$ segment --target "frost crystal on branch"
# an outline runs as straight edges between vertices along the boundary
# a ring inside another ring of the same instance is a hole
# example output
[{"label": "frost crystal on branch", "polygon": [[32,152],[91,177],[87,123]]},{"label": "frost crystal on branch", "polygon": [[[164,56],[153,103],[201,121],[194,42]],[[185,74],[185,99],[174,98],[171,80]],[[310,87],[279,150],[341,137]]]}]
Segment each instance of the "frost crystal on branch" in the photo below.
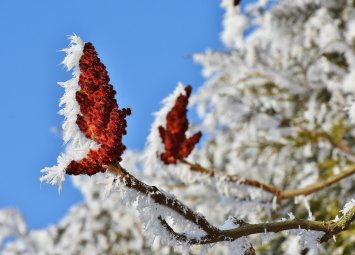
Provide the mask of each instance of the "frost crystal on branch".
[{"label": "frost crystal on branch", "polygon": [[73,175],[83,174],[92,175],[98,172],[105,172],[107,165],[121,161],[121,156],[126,147],[122,144],[122,136],[126,134],[126,128],[127,124],[125,118],[131,113],[131,109],[119,109],[116,99],[114,98],[115,94],[113,87],[109,82],[109,77],[105,66],[98,57],[94,47],[91,43],[84,43],[79,37],[74,35],[69,38],[71,42],[68,48],[63,50],[67,55],[62,63],[70,70],[73,69],[73,79],[59,84],[65,88],[65,93],[61,100],[60,104],[65,106],[60,112],[65,118],[63,125],[63,140],[67,145],[65,153],[59,156],[57,166],[43,169],[42,172],[46,174],[41,177],[41,181],[46,181],[52,184],[59,184],[60,187],[66,173]]},{"label": "frost crystal on branch", "polygon": [[175,104],[167,115],[166,120],[167,120],[165,129],[163,126],[159,126],[159,133],[162,140],[164,144],[165,152],[161,154],[161,160],[166,164],[175,164],[178,158],[186,158],[190,154],[194,147],[201,137],[201,132],[198,132],[191,136],[192,137],[187,138],[185,134],[188,128],[189,123],[186,115],[187,111],[188,99],[191,93],[192,87],[188,85],[185,89],[185,95],[181,94],[177,98]]},{"label": "frost crystal on branch", "polygon": [[346,215],[350,209],[352,209],[355,205],[355,199],[351,199],[351,201],[350,201],[347,203],[346,203],[344,207],[341,211],[343,215]]}]

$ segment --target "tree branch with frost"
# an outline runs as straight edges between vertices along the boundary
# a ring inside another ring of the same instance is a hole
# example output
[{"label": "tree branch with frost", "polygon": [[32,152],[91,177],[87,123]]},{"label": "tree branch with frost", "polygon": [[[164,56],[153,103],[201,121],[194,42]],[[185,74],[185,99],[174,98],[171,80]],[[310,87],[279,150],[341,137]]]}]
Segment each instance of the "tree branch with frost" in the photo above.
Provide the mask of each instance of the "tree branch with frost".
[{"label": "tree branch with frost", "polygon": [[303,187],[295,189],[286,190],[282,190],[272,185],[264,183],[254,179],[246,178],[242,177],[239,175],[223,174],[206,168],[198,164],[189,162],[185,159],[179,159],[179,162],[188,165],[190,170],[198,173],[212,178],[219,177],[223,180],[229,182],[234,182],[237,184],[246,185],[251,187],[258,188],[275,196],[279,200],[283,200],[296,198],[294,197],[303,195],[306,196],[316,192],[324,189],[341,181],[342,180],[355,174],[355,165],[351,165],[341,172],[335,175],[328,177],[327,179],[318,181],[310,185]]},{"label": "tree branch with frost", "polygon": [[214,178],[219,178],[224,181],[229,182],[234,182],[239,185],[246,185],[251,187],[258,188],[264,191],[272,194],[278,197],[282,191],[273,185],[267,184],[258,180],[253,179],[249,178],[243,177],[237,174],[225,174],[214,171],[206,168],[197,163],[192,163],[187,160],[183,158],[179,158],[178,161],[188,166],[190,170],[201,174],[207,176]]},{"label": "tree branch with frost", "polygon": [[200,215],[195,212],[178,200],[173,196],[167,194],[154,186],[150,186],[142,182],[136,178],[118,164],[117,166],[111,165],[107,167],[108,171],[116,175],[119,180],[127,187],[136,190],[136,191],[145,195],[152,199],[156,203],[166,207],[174,211],[183,217],[187,220],[195,224],[211,236],[219,236],[219,230],[208,222],[204,217]]},{"label": "tree branch with frost", "polygon": [[326,242],[334,236],[342,232],[347,230],[352,222],[355,221],[355,205],[350,210],[337,221],[314,221],[298,219],[267,223],[251,224],[245,223],[241,226],[236,228],[220,231],[220,235],[216,238],[208,235],[197,237],[189,237],[189,234],[175,232],[172,228],[164,219],[160,218],[159,219],[163,227],[176,239],[182,242],[186,242],[190,244],[209,244],[224,241],[232,241],[242,237],[258,234],[269,233],[276,233],[291,230],[299,230],[316,231],[325,232],[319,241],[322,242]]},{"label": "tree branch with frost", "polygon": [[243,222],[240,226],[230,229],[222,230],[210,224],[206,219],[189,208],[176,198],[166,194],[154,186],[150,186],[140,181],[124,169],[119,165],[115,166],[111,165],[107,168],[111,173],[115,174],[120,181],[127,187],[135,190],[151,198],[157,204],[167,207],[182,216],[187,220],[193,223],[206,232],[208,234],[196,237],[193,237],[187,233],[176,233],[171,226],[161,216],[157,217],[161,224],[176,240],[193,245],[198,244],[207,244],[225,241],[232,241],[239,238],[256,234],[269,233],[276,233],[289,230],[296,230],[319,231],[324,233],[319,242],[326,242],[333,236],[347,230],[352,222],[355,220],[355,205],[348,209],[344,215],[337,221],[315,221],[298,219],[281,221],[267,223],[251,224]]},{"label": "tree branch with frost", "polygon": [[312,184],[311,185],[296,189],[290,190],[281,191],[281,192],[278,198],[282,200],[289,199],[291,199],[297,196],[304,195],[309,195],[316,192],[324,189],[332,185],[337,183],[342,180],[355,174],[355,165],[351,165],[345,170],[324,180],[321,180]]}]

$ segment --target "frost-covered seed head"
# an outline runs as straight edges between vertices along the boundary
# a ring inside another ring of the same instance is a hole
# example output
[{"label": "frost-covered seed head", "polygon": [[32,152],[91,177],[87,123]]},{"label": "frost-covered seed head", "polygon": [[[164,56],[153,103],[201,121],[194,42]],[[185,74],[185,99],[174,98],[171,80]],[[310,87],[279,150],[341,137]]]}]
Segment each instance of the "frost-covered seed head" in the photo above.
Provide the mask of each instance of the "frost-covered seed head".
[{"label": "frost-covered seed head", "polygon": [[39,179],[52,184],[59,184],[60,189],[66,174],[74,175],[83,174],[92,175],[98,172],[102,172],[106,171],[106,166],[121,161],[121,156],[126,147],[122,144],[122,136],[126,134],[126,116],[131,114],[131,109],[120,109],[115,98],[116,93],[109,81],[110,81],[105,65],[100,61],[94,47],[91,43],[84,43],[79,36],[74,35],[69,37],[70,41],[69,47],[63,50],[67,54],[62,63],[65,65],[68,71],[73,70],[73,78],[65,82],[58,83],[66,90],[60,101],[60,106],[64,106],[60,112],[65,118],[62,126],[63,130],[63,140],[67,144],[65,152],[58,157],[56,166],[44,168],[41,172],[45,174]]},{"label": "frost-covered seed head", "polygon": [[116,93],[109,81],[110,81],[106,68],[100,60],[94,47],[91,43],[86,43],[83,50],[83,54],[79,62],[80,72],[79,80],[80,90],[76,92],[76,99],[79,104],[81,114],[77,115],[76,123],[79,127],[80,131],[84,133],[87,138],[96,142],[101,146],[97,149],[92,149],[88,152],[87,156],[79,161],[72,160],[66,169],[66,173],[75,175],[82,174],[92,175],[98,172],[102,172],[106,171],[106,166],[121,161],[121,156],[126,148],[122,143],[122,136],[126,134],[127,123],[125,119],[127,115],[131,114],[131,109],[119,109],[116,99],[114,97]]},{"label": "frost-covered seed head", "polygon": [[202,133],[198,132],[188,138],[186,136],[186,132],[188,128],[189,123],[187,117],[187,111],[188,99],[191,93],[192,87],[188,85],[185,89],[185,95],[181,94],[177,97],[175,104],[169,112],[166,117],[166,127],[159,126],[159,133],[162,140],[164,144],[165,151],[161,155],[161,160],[166,164],[176,164],[177,159],[186,157],[190,154],[194,147],[201,137]]}]

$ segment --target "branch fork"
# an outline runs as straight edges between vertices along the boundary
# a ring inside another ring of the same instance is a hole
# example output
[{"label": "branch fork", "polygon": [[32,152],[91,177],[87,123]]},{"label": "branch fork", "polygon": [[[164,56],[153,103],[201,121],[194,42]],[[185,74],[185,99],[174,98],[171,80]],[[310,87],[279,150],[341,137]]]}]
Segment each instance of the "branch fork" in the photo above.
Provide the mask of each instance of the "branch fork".
[{"label": "branch fork", "polygon": [[156,187],[148,185],[139,180],[118,164],[108,166],[108,171],[114,174],[126,187],[134,189],[138,192],[150,197],[155,203],[167,207],[205,231],[205,235],[197,237],[191,237],[184,233],[177,233],[161,216],[157,217],[161,225],[172,237],[178,241],[190,244],[190,245],[214,243],[224,241],[232,241],[242,237],[257,234],[261,234],[267,232],[275,233],[290,230],[311,230],[324,232],[324,235],[321,237],[320,242],[326,242],[335,235],[348,229],[350,225],[355,219],[355,205],[344,215],[337,221],[317,221],[297,219],[273,222],[268,223],[250,224],[243,221],[237,221],[238,227],[232,229],[222,230],[214,226],[207,221],[205,217],[197,213],[188,207],[175,197],[167,195]]}]

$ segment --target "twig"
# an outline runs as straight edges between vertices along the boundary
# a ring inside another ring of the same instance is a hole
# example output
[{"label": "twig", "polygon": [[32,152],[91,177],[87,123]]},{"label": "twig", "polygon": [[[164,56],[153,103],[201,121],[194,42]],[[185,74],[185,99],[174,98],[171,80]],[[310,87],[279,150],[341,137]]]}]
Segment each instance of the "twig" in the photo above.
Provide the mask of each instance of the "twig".
[{"label": "twig", "polygon": [[351,165],[345,170],[338,174],[334,175],[330,177],[325,180],[319,181],[315,183],[305,187],[292,190],[286,190],[281,192],[279,197],[277,198],[282,199],[291,199],[295,197],[300,195],[304,195],[306,196],[312,193],[316,192],[334,184],[345,178],[354,174],[355,172],[355,165]]},{"label": "twig", "polygon": [[248,178],[244,178],[238,175],[221,174],[201,166],[202,165],[191,163],[184,159],[180,159],[181,163],[188,165],[191,170],[210,177],[223,176],[226,181],[233,182],[258,188],[264,191],[272,194],[277,197],[278,200],[284,200],[291,199],[297,196],[303,195],[305,196],[323,189],[336,183],[349,176],[353,175],[355,172],[355,165],[351,165],[345,170],[338,174],[332,176],[325,180],[319,181],[315,183],[305,187],[296,189],[288,190],[281,190],[274,186],[260,182],[260,181]]},{"label": "twig", "polygon": [[[317,134],[321,135],[321,138],[325,138],[333,147],[338,149],[346,156],[352,161],[355,162],[355,154],[344,140],[338,141],[330,134],[321,127],[321,125],[317,124],[316,123],[316,128],[318,128],[320,133]],[[312,132],[309,130],[305,127],[301,125],[298,125],[298,127],[302,130],[306,132]]]},{"label": "twig", "polygon": [[323,130],[321,130],[323,134],[329,142],[333,147],[337,148],[348,157],[351,161],[355,162],[355,155],[354,153],[345,141],[341,141],[339,142],[335,141],[333,137],[330,134]]},{"label": "twig", "polygon": [[189,167],[192,171],[200,173],[210,177],[215,177],[219,176],[223,177],[223,179],[229,182],[237,182],[238,184],[242,184],[261,189],[278,197],[280,195],[281,191],[281,190],[274,186],[262,182],[254,179],[246,178],[239,176],[240,175],[221,174],[206,168],[198,164],[191,163],[189,162],[185,159],[179,159],[180,162],[189,166]]}]

